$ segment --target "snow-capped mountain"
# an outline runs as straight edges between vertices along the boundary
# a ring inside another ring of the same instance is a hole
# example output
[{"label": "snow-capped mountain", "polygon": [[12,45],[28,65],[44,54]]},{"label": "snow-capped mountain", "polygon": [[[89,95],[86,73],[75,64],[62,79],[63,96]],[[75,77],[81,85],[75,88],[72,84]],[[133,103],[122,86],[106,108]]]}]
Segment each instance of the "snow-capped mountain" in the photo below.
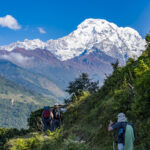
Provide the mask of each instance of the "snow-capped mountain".
[{"label": "snow-capped mountain", "polygon": [[11,51],[17,48],[23,48],[27,50],[33,50],[38,48],[40,49],[44,49],[48,50],[58,58],[59,60],[64,61],[68,60],[81,55],[84,54],[88,54],[92,52],[94,52],[95,49],[99,50],[107,55],[120,60],[124,64],[126,60],[130,57],[136,57],[140,56],[142,52],[145,48],[145,40],[140,36],[138,32],[131,28],[127,27],[123,28],[124,27],[119,27],[113,23],[111,23],[105,20],[101,19],[87,19],[79,25],[76,30],[71,33],[67,36],[60,38],[56,40],[49,40],[46,42],[42,42],[42,41],[38,39],[32,40],[24,40],[24,42],[19,42],[13,43],[7,46],[1,46],[0,49],[3,50]]},{"label": "snow-capped mountain", "polygon": [[105,20],[99,19],[87,19],[77,27],[77,30],[76,30],[67,36],[59,39],[57,40],[50,40],[46,42],[47,46],[46,48],[56,55],[59,59],[64,60],[70,59],[76,56],[78,56],[82,54],[85,50],[89,53],[93,51],[92,47],[95,47],[109,56],[120,59],[120,58],[124,60],[129,57],[135,57],[139,56],[144,49],[145,47],[145,42],[138,33],[138,32],[133,29],[128,27],[124,28],[118,26]]},{"label": "snow-capped mountain", "polygon": [[[116,25],[105,20],[99,19],[87,19],[78,26],[76,30],[71,33],[67,36],[60,38],[56,40],[48,40],[46,43],[38,39],[30,40],[26,39],[22,42],[19,41],[6,46],[0,46],[0,75],[1,75],[31,90],[44,94],[62,98],[66,94],[62,91],[67,87],[69,82],[73,80],[83,72],[88,73],[91,78],[95,80],[99,80],[101,86],[107,74],[108,75],[112,72],[112,68],[111,63],[114,63],[118,58],[120,65],[124,65],[129,57],[136,57],[140,56],[145,49],[146,41],[133,29],[128,27],[124,28]],[[14,64],[16,69],[14,70]]]},{"label": "snow-capped mountain", "polygon": [[0,49],[3,50],[11,51],[17,48],[20,48],[28,50],[33,50],[38,48],[43,49],[45,48],[45,43],[38,39],[30,40],[26,39],[22,42],[18,41],[10,44],[11,45],[4,46],[0,46]]}]

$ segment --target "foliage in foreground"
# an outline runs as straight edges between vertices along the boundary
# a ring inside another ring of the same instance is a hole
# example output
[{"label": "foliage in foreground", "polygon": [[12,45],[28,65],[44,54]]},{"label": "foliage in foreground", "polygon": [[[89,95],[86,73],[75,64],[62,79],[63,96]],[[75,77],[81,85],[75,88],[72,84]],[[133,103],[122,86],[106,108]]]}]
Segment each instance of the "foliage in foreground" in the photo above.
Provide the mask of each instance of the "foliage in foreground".
[{"label": "foliage in foreground", "polygon": [[28,133],[30,131],[28,130],[20,129],[22,130],[14,129],[10,129],[0,128],[0,150],[3,150],[4,148],[5,143],[11,138],[18,136],[22,136]]},{"label": "foliage in foreground", "polygon": [[5,144],[5,148],[11,150],[55,150],[53,149],[58,150],[87,150],[88,146],[83,142],[80,142],[76,140],[72,137],[69,137],[66,139],[64,141],[62,135],[61,130],[57,130],[57,131],[53,133],[49,132],[47,132],[47,136],[46,137],[42,134],[38,133],[33,133],[21,138],[15,139],[8,142],[6,146]]}]

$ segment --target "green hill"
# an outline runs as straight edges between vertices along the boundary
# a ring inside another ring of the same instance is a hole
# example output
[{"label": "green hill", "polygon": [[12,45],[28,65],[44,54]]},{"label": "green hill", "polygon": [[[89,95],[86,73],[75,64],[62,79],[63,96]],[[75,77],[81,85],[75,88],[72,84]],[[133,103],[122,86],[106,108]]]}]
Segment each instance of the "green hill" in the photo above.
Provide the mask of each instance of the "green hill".
[{"label": "green hill", "polygon": [[[134,150],[149,150],[150,146],[150,108],[150,46],[148,46],[147,49],[139,59],[135,61],[134,59],[129,59],[125,67],[120,67],[116,64],[113,64],[114,71],[113,71],[112,75],[108,76],[100,90],[92,94],[84,91],[81,96],[76,96],[71,104],[68,106],[67,111],[64,116],[64,124],[61,130],[53,133],[49,132],[48,134],[48,138],[44,138],[42,133],[31,133],[25,136],[20,137],[9,140],[5,146],[5,149],[16,150],[53,150],[51,149],[60,150],[109,150],[113,149],[112,145],[113,143],[113,139],[112,134],[107,131],[108,124],[110,119],[116,121],[116,117],[119,112],[124,112],[128,118],[128,121],[133,123],[135,127],[137,134]],[[40,115],[36,110],[37,117]]]},{"label": "green hill", "polygon": [[[0,75],[12,81],[21,86],[25,87],[25,88],[36,92],[46,96],[46,97],[58,99],[58,98],[61,99],[65,97],[65,92],[56,85],[53,81],[53,80],[47,78],[44,74],[34,73],[34,72],[30,70],[30,71],[26,69],[16,65],[11,62],[7,60],[0,60]],[[50,76],[50,74],[47,74],[47,76]]]},{"label": "green hill", "polygon": [[0,118],[1,118],[0,122],[0,126],[3,127],[23,128],[27,128],[27,117],[29,117],[30,113],[35,110],[43,106],[44,105],[50,105],[54,103],[54,100],[52,99],[50,100],[46,98],[41,95],[34,92],[26,89],[15,83],[4,78],[5,77],[0,76]]}]

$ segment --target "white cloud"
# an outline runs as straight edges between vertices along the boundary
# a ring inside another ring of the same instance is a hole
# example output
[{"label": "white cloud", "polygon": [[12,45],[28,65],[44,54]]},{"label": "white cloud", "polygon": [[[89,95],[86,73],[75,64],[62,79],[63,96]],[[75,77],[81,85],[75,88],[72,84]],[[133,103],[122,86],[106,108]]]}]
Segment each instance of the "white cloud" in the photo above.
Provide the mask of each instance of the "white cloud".
[{"label": "white cloud", "polygon": [[18,23],[16,19],[12,16],[11,15],[7,15],[4,17],[0,17],[0,26],[5,27],[7,27],[11,29],[16,30],[21,29],[21,27]]},{"label": "white cloud", "polygon": [[30,61],[31,60],[33,60],[33,57],[27,57],[22,55],[18,53],[12,53],[8,55],[4,55],[0,56],[0,59],[3,59],[8,60],[12,62],[16,62],[15,63],[24,65]]},{"label": "white cloud", "polygon": [[41,34],[45,34],[46,32],[43,28],[39,27],[38,28],[38,29]]}]

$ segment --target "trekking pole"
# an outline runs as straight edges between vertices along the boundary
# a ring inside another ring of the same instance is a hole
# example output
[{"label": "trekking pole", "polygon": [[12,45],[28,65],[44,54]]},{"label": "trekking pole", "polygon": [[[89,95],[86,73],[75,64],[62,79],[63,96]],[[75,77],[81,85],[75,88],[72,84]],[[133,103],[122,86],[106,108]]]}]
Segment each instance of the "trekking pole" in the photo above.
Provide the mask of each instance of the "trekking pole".
[{"label": "trekking pole", "polygon": [[115,150],[115,141],[114,132],[112,133],[113,141],[113,150]]}]

